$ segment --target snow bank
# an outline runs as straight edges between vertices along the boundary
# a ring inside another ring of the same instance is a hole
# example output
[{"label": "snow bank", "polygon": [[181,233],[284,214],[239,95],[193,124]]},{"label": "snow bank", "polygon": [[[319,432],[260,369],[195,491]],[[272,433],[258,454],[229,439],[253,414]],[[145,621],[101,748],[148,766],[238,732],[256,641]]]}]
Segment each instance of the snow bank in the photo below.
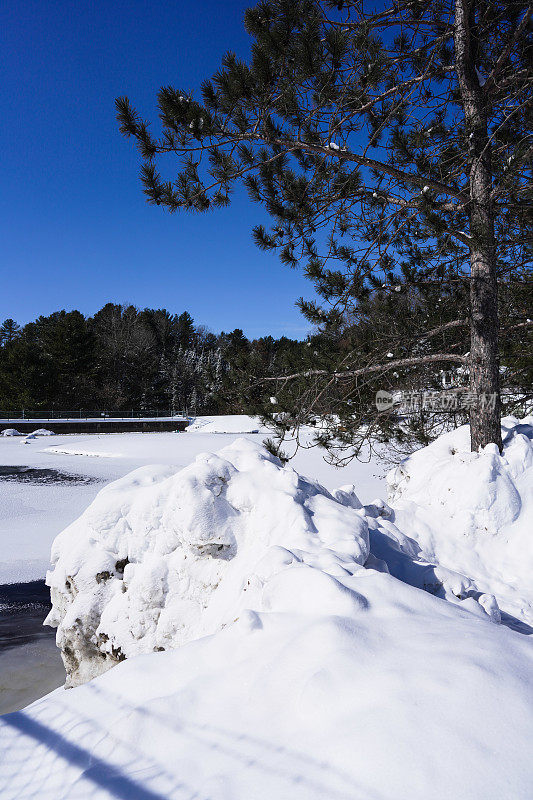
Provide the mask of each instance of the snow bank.
[{"label": "snow bank", "polygon": [[7,429],[2,430],[0,435],[4,437],[22,436],[24,435],[17,430],[13,428],[5,428]]},{"label": "snow bank", "polygon": [[198,417],[187,427],[186,432],[197,433],[218,433],[245,434],[265,432],[267,429],[263,426],[258,418],[245,415],[219,415],[217,416],[210,416]]},{"label": "snow bank", "polygon": [[500,622],[499,605],[489,588],[478,586],[469,573],[430,557],[397,519],[397,512],[381,500],[363,507],[351,485],[330,493],[317,483],[304,478],[249,439],[239,439],[216,454],[202,453],[184,470],[169,466],[141,468],[103,489],[83,515],[55,539],[52,552],[53,568],[47,577],[54,606],[46,622],[58,628],[57,641],[63,656],[70,686],[83,683],[130,656],[173,648],[222,629],[248,607],[258,611],[299,609],[304,613],[349,613],[356,594],[343,595],[347,608],[341,605],[338,582],[364,565],[467,608],[470,612]]},{"label": "snow bank", "polygon": [[172,467],[144,467],[103,489],[83,515],[56,538],[53,547],[53,570],[46,576],[54,606],[46,622],[58,627],[57,642],[62,651],[70,686],[94,677],[123,659],[142,653],[168,649],[219,630],[236,618],[245,609],[306,613],[354,613],[358,605],[357,593],[344,591],[338,582],[364,564],[369,553],[368,524],[352,505],[344,505],[324,488],[299,476],[291,467],[283,465],[259,445],[240,438],[217,454],[200,454],[192,464],[178,472]]},{"label": "snow bank", "polygon": [[[271,559],[255,578],[264,581],[265,603],[271,603],[270,611],[242,610],[223,630],[174,650],[129,659],[95,680],[67,692],[60,689],[23,711],[0,719],[0,784],[3,800],[70,797],[177,799],[197,797],[213,800],[422,800],[433,797],[443,800],[530,800],[533,771],[530,754],[533,731],[532,689],[533,653],[529,639],[374,570],[364,568],[335,577],[295,560],[269,578]],[[278,562],[291,559],[279,552]]]},{"label": "snow bank", "polygon": [[[165,798],[204,797],[213,800],[399,800],[408,799],[530,800],[533,775],[530,752],[533,735],[533,651],[530,639],[498,624],[498,603],[464,572],[430,559],[414,533],[438,546],[438,534],[459,540],[454,519],[475,527],[477,518],[499,521],[490,541],[519,522],[528,504],[526,484],[530,435],[527,423],[510,423],[503,458],[490,449],[471,457],[462,431],[413,457],[389,480],[395,501],[362,505],[352,485],[331,493],[287,467],[250,440],[240,439],[216,454],[203,454],[181,471],[171,466],[142,468],[103,489],[84,514],[55,540],[53,569],[48,576],[54,604],[49,621],[56,625],[71,685],[99,676],[68,692],[59,689],[26,710],[0,719],[0,783],[2,798],[113,797]],[[477,515],[465,516],[469,496],[461,488],[468,478]],[[464,527],[477,545],[482,530]]]},{"label": "snow bank", "polygon": [[533,456],[533,418],[518,419],[510,417],[503,420],[504,452],[500,455],[495,445],[488,445],[481,453],[471,453],[468,425],[440,437],[435,442],[410,456],[403,464],[391,472],[387,478],[395,526],[418,544],[422,557],[469,576],[475,580],[478,587],[495,594],[501,607],[518,619],[533,623]]},{"label": "snow bank", "polygon": [[25,436],[21,443],[24,444],[28,444],[32,440],[42,437],[51,436],[55,435],[54,432],[48,430],[43,428],[41,428],[31,432]]},{"label": "snow bank", "polygon": [[54,432],[45,428],[39,428],[29,434],[27,438],[32,437],[39,437],[54,436],[55,434]]},{"label": "snow bank", "polygon": [[61,648],[70,687],[91,679],[122,660],[143,653],[170,649],[222,629],[248,607],[257,612],[278,610],[312,614],[330,613],[350,616],[357,609],[357,592],[339,588],[339,583],[365,565],[466,607],[472,612],[499,623],[499,610],[495,599],[463,574],[437,566],[421,556],[416,542],[405,535],[391,522],[392,510],[382,501],[363,507],[351,485],[330,493],[317,483],[304,478],[249,439],[239,439],[216,454],[202,453],[184,470],[169,466],[141,468],[103,489],[83,515],[55,539],[52,552],[54,568],[47,576],[54,607],[45,622],[57,628],[57,644]]}]

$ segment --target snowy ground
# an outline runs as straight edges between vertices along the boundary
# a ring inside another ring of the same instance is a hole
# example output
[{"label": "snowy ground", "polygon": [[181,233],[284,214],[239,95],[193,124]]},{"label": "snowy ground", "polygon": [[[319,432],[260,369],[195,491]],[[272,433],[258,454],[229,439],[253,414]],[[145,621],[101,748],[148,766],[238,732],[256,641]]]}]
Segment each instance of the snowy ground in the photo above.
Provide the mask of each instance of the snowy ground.
[{"label": "snowy ground", "polygon": [[385,494],[378,465],[355,464],[340,473],[324,465],[316,451],[303,452],[286,468],[261,448],[252,422],[232,419],[232,434],[216,433],[225,423],[208,419],[192,433],[58,438],[37,456],[57,464],[95,464],[103,479],[131,464],[141,468],[104,489],[86,511],[58,537],[53,548],[53,569],[48,576],[54,607],[50,615],[66,658],[72,690],[58,689],[25,710],[2,718],[0,729],[0,798],[126,798],[136,800],[424,800],[432,796],[444,800],[530,800],[532,795],[533,683],[533,612],[530,577],[533,570],[533,420],[507,420],[503,456],[493,446],[471,455],[465,429],[450,434],[412,457],[388,478],[392,505],[372,499]]},{"label": "snowy ground", "polygon": [[[104,485],[120,478],[139,467],[152,464],[168,464],[178,468],[187,465],[201,452],[218,450],[242,434],[260,444],[268,434],[253,418],[236,415],[198,418],[189,431],[182,433],[148,433],[61,435],[31,439],[26,442],[26,437],[0,437],[0,466],[29,467],[36,470],[55,470],[69,476],[76,475],[91,482],[47,482],[0,480],[0,585],[43,579],[50,565],[51,545],[57,534],[80,516]],[[47,627],[49,636],[11,649],[0,648],[0,714],[21,708],[64,682],[65,674],[59,652],[52,637],[53,631]],[[327,465],[316,450],[300,451],[294,459],[295,468],[331,488],[343,482],[356,482],[363,498],[368,501],[383,494],[385,467],[379,463],[354,463],[342,472]],[[0,601],[0,618],[11,613]]]},{"label": "snowy ground", "polygon": [[[201,451],[217,451],[243,433],[253,441],[262,442],[269,432],[249,433],[260,428],[257,421],[239,415],[232,417],[199,417],[190,433],[146,433],[61,435],[31,440],[25,445],[20,437],[0,437],[0,465],[25,466],[42,469],[50,469],[91,479],[92,483],[28,483],[0,480],[0,584],[44,578],[50,562],[50,549],[55,536],[82,513],[105,483],[118,479],[138,467],[150,464],[167,464],[179,467],[187,466]],[[356,483],[361,497],[367,503],[386,492],[384,480],[385,466],[375,462],[368,464],[354,462],[342,472],[327,465],[317,450],[299,451],[293,462],[294,469],[317,480],[328,488],[333,488],[342,483]]]}]

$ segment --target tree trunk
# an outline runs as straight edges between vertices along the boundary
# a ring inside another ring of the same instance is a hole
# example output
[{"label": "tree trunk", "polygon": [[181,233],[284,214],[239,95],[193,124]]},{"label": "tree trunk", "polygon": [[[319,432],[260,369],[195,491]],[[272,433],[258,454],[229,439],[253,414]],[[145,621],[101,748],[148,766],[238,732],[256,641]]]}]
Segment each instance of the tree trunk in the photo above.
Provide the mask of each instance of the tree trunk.
[{"label": "tree trunk", "polygon": [[492,214],[481,208],[474,208],[471,217],[472,236],[477,240],[471,251],[471,275],[470,288],[471,310],[471,338],[469,363],[470,375],[470,388],[475,399],[470,409],[471,449],[475,451],[489,443],[495,442],[501,451],[502,447],[501,432],[501,410],[499,376],[498,319],[496,265],[494,242],[494,227]]},{"label": "tree trunk", "polygon": [[471,446],[473,452],[490,443],[496,443],[501,451],[501,406],[499,380],[497,276],[493,202],[491,198],[492,185],[491,152],[487,122],[487,103],[475,61],[475,0],[456,0],[455,19],[455,61],[465,120],[466,131],[469,137],[470,183],[470,260],[471,340],[469,366],[472,401],[470,412]]}]

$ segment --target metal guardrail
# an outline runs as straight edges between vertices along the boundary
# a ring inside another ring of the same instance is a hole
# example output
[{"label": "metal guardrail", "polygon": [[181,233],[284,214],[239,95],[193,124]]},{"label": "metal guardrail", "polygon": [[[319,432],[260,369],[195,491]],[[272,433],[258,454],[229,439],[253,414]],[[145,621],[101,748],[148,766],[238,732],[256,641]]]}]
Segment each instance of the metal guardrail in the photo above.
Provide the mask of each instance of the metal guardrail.
[{"label": "metal guardrail", "polygon": [[5,411],[0,410],[0,420],[7,422],[12,421],[27,421],[38,420],[42,421],[65,420],[100,420],[111,419],[120,420],[141,419],[174,418],[189,419],[188,410],[182,411],[172,409],[164,410],[117,410],[61,410],[35,410],[22,409]]}]

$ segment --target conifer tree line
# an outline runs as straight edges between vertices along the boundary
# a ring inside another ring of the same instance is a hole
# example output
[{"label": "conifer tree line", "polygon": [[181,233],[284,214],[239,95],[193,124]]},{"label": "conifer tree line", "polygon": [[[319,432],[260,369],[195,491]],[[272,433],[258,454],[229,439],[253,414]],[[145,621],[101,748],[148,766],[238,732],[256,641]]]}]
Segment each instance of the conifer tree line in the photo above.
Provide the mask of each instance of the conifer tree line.
[{"label": "conifer tree line", "polygon": [[186,411],[192,415],[203,413],[245,413],[252,401],[246,377],[250,370],[271,374],[278,368],[296,367],[303,344],[283,337],[277,340],[269,337],[249,341],[240,329],[216,335],[195,323],[189,313],[173,314],[164,309],[138,309],[132,306],[109,303],[90,318],[77,311],[60,311],[37,319],[21,327],[12,319],[6,319],[0,328],[0,410],[4,412],[37,411],[69,412],[100,411],[177,413]]},{"label": "conifer tree line", "polygon": [[[451,285],[447,288],[430,284],[409,292],[373,293],[341,327],[314,328],[304,341],[267,336],[249,341],[241,329],[217,335],[195,324],[190,315],[109,303],[90,318],[77,311],[58,311],[21,327],[11,318],[0,325],[0,411],[13,415],[24,411],[63,413],[105,412],[174,414],[258,414],[280,438],[306,424],[315,425],[317,443],[328,449],[334,431],[338,464],[349,458],[371,436],[374,440],[394,442],[400,455],[432,440],[444,427],[466,423],[469,411],[452,403],[447,411],[416,408],[406,415],[395,408],[383,414],[375,404],[376,387],[391,393],[454,395],[468,386],[468,374],[452,362],[445,370],[437,357],[445,348],[453,352],[465,348],[468,335],[468,287]],[[532,327],[526,315],[533,306],[533,283],[525,280],[500,285],[500,310],[502,333],[503,408],[506,413],[533,413]],[[356,382],[349,367],[356,351],[358,367],[364,375],[378,348],[391,369]],[[423,370],[396,366],[410,357],[426,359]],[[329,376],[325,392],[322,373]],[[291,378],[279,382],[280,373]]]},{"label": "conifer tree line", "polygon": [[[123,97],[116,101],[121,132],[135,141],[142,159],[141,178],[148,201],[171,211],[203,212],[229,205],[238,185],[269,212],[273,224],[253,230],[258,247],[277,252],[288,267],[302,266],[316,288],[318,302],[300,301],[301,311],[332,347],[317,351],[318,366],[276,375],[270,384],[279,402],[284,397],[288,424],[310,420],[325,408],[335,408],[320,439],[326,448],[341,443],[356,449],[368,393],[391,380],[426,384],[436,372],[451,369],[464,376],[472,399],[468,411],[473,451],[492,442],[501,447],[501,378],[511,327],[525,337],[531,323],[530,286],[533,257],[533,4],[516,0],[264,0],[246,12],[244,23],[251,38],[251,57],[245,61],[228,52],[218,71],[195,92],[182,85],[161,87],[158,96],[160,133]],[[379,335],[359,340],[367,316],[387,309]],[[447,304],[450,314],[437,321],[427,300]],[[388,427],[391,414],[374,419],[376,431]],[[169,170],[168,152],[178,157],[178,170]],[[409,329],[403,326],[403,313],[412,321]]]}]

